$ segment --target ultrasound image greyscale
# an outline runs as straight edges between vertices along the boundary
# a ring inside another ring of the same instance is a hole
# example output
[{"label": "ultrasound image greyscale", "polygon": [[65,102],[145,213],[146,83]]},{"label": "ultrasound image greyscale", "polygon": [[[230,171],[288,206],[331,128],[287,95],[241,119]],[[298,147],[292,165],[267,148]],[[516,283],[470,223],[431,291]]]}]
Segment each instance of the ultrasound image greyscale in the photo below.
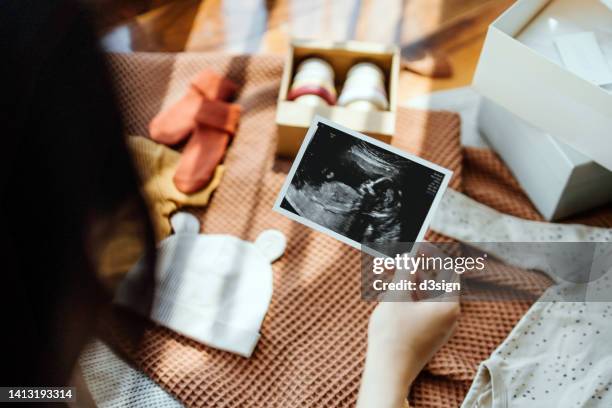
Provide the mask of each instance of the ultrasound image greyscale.
[{"label": "ultrasound image greyscale", "polygon": [[383,246],[399,242],[415,242],[426,217],[444,178],[444,174],[428,167],[322,123],[319,123],[316,131],[308,145],[280,205],[284,209],[359,243],[378,244]]}]

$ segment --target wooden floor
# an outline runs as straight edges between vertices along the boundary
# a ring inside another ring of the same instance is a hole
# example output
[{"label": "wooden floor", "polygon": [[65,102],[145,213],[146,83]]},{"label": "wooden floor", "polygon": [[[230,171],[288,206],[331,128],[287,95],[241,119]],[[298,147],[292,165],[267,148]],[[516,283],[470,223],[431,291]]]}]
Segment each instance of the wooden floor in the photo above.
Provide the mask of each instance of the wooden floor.
[{"label": "wooden floor", "polygon": [[[237,53],[284,53],[290,38],[321,38],[337,40],[364,40],[405,45],[426,37],[450,25],[495,3],[505,7],[512,2],[507,0],[176,0],[148,0],[152,9],[127,20],[114,29],[113,36],[129,40],[129,48],[136,51],[225,51]],[[461,35],[455,35],[452,26],[448,38],[433,45],[442,49],[445,59],[451,62],[453,77],[442,79],[433,79],[404,70],[400,77],[400,101],[432,91],[468,85],[471,81],[484,39],[486,26],[501,11],[495,9],[482,17],[480,23],[463,24]],[[143,11],[146,0],[131,0],[138,3],[132,10]],[[122,14],[109,7],[107,14],[127,15],[128,11]],[[123,1],[122,6],[124,10],[130,2]]]}]

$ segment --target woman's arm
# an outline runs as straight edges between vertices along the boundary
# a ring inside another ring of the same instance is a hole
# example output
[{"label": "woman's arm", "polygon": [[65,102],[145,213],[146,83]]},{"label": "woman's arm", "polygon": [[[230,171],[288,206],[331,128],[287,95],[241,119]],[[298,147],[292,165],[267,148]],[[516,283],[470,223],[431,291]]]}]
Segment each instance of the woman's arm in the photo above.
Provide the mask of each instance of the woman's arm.
[{"label": "woman's arm", "polygon": [[365,366],[357,404],[357,408],[403,408],[407,406],[406,400],[410,386],[419,373],[436,352],[451,336],[460,312],[458,296],[435,300],[413,301],[408,299],[404,301],[381,302],[376,308],[371,316],[368,331],[368,344]]},{"label": "woman's arm", "polygon": [[[385,350],[377,346],[373,346],[369,344],[367,354],[365,367],[362,377],[362,381],[359,393],[357,408],[368,408],[372,407],[391,408],[401,408],[407,406],[407,397],[410,386],[420,371],[418,365],[412,357],[406,356],[393,356]],[[401,360],[401,364],[397,364],[397,360]]]}]

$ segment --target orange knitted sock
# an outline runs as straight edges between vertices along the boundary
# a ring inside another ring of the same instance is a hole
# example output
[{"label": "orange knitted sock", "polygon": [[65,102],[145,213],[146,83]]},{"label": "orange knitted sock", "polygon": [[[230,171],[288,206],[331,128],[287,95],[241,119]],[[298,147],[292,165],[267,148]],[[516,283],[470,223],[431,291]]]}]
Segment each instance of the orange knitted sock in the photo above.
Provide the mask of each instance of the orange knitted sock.
[{"label": "orange knitted sock", "polygon": [[203,126],[197,126],[195,131],[187,143],[183,151],[173,179],[174,183],[178,190],[186,194],[190,194],[195,192],[206,186],[213,176],[216,168],[223,158],[231,136],[226,132],[209,127]]},{"label": "orange knitted sock", "polygon": [[[237,89],[236,84],[211,70],[205,69],[193,80],[185,95],[175,103],[154,117],[149,126],[150,137],[155,141],[167,145],[176,145],[185,139],[194,129],[196,125],[195,117],[202,108],[209,102],[221,99],[228,100],[234,95]],[[215,121],[215,127],[224,125],[219,121]],[[210,116],[216,115],[221,108],[217,108]],[[216,109],[212,107],[207,109]]]},{"label": "orange knitted sock", "polygon": [[212,70],[208,69],[204,69],[192,80],[191,85],[209,100],[218,100],[229,101],[234,97],[238,88],[237,84]]},{"label": "orange knitted sock", "polygon": [[184,148],[173,180],[177,188],[184,193],[194,192],[204,187],[213,176],[215,167],[222,161],[229,143],[230,138],[235,132],[238,126],[241,109],[239,105],[226,103],[220,101],[204,100],[195,116],[197,127],[190,139]]},{"label": "orange knitted sock", "polygon": [[218,101],[208,100],[204,100],[195,116],[195,119],[198,124],[204,126],[209,126],[232,134],[236,131],[240,118],[241,110],[240,105]]},{"label": "orange knitted sock", "polygon": [[155,116],[149,126],[150,138],[159,143],[166,145],[174,145],[179,143],[191,133],[196,124],[195,117],[204,98],[198,91],[190,87],[180,100]]}]

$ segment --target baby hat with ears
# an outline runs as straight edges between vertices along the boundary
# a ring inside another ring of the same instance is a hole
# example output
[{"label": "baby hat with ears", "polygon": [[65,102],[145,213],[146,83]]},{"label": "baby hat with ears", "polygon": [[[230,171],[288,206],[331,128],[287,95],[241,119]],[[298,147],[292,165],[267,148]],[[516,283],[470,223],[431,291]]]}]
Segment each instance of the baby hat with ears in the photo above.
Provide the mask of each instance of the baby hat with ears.
[{"label": "baby hat with ears", "polygon": [[272,293],[272,271],[271,264],[283,254],[286,243],[284,235],[278,230],[264,230],[253,243],[228,235],[217,235],[199,234],[200,223],[193,215],[186,213],[176,213],[170,220],[175,233],[162,241],[159,246],[156,270],[156,284],[153,304],[150,311],[144,310],[145,306],[139,298],[139,294],[143,280],[143,261],[139,261],[128,274],[117,291],[115,303],[129,308],[150,318],[157,323],[206,345],[250,358],[260,336],[259,330],[268,308]]}]

